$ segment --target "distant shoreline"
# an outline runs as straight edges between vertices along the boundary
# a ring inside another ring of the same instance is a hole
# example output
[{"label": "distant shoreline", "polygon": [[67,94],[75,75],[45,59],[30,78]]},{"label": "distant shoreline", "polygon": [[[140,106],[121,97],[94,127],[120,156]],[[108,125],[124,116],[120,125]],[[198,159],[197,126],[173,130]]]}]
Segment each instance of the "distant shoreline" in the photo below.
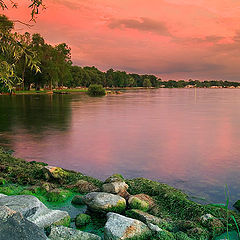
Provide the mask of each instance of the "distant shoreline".
[{"label": "distant shoreline", "polygon": [[[87,93],[87,88],[73,88],[69,89],[55,89],[51,91],[52,90],[43,89],[38,91],[36,90],[27,90],[21,91],[23,90],[13,92],[12,96],[13,95],[45,95],[58,94],[62,95],[67,94],[83,94]],[[160,86],[159,88],[151,87],[150,88],[144,87],[119,87],[109,88],[105,88],[107,93],[111,93],[111,91],[118,91],[124,90],[122,91],[129,90],[134,90],[153,89],[179,89],[226,89],[240,89],[240,86],[235,87],[233,86],[224,87],[220,86],[200,87],[189,85],[188,85],[184,87],[172,87]],[[0,95],[9,95],[9,93],[0,93]]]}]

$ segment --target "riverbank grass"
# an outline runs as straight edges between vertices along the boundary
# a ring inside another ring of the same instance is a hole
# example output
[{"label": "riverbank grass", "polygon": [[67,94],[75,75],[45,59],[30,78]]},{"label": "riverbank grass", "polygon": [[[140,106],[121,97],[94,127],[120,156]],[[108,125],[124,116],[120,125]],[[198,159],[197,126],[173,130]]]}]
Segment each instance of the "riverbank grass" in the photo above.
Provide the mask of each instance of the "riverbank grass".
[{"label": "riverbank grass", "polygon": [[73,89],[55,89],[51,91],[52,90],[38,90],[40,91],[34,90],[23,90],[15,91],[14,94],[19,95],[32,95],[45,94],[62,93],[82,93],[87,92],[87,88],[75,88]]}]

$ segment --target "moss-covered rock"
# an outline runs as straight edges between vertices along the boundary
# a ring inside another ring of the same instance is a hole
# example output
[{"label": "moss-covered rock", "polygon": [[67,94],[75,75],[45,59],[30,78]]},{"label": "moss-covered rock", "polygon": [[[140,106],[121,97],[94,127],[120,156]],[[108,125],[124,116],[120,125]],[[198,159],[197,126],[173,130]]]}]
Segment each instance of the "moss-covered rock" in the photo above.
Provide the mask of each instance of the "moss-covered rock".
[{"label": "moss-covered rock", "polygon": [[114,174],[112,175],[106,179],[104,183],[121,182],[125,181],[124,180],[123,176],[120,174]]},{"label": "moss-covered rock", "polygon": [[20,195],[33,195],[33,192],[29,190],[25,189],[18,194]]},{"label": "moss-covered rock", "polygon": [[128,186],[125,182],[121,181],[122,182],[118,181],[120,182],[115,182],[107,183],[103,184],[102,188],[104,193],[105,192],[116,194],[121,193],[122,193],[126,191],[127,191],[128,187]]},{"label": "moss-covered rock", "polygon": [[195,240],[189,237],[188,236],[186,233],[180,231],[174,234],[176,240]]},{"label": "moss-covered rock", "polygon": [[44,166],[43,169],[43,173],[46,179],[49,180],[52,178],[58,180],[60,180],[66,178],[68,176],[68,172],[59,167],[51,166]]},{"label": "moss-covered rock", "polygon": [[[168,185],[142,178],[137,178],[130,180],[126,180],[126,182],[129,186],[128,190],[130,194],[134,195],[136,194],[143,193],[148,195],[152,197],[156,201],[156,205],[154,210],[154,215],[167,219],[168,218],[175,220],[185,220],[196,221],[196,219],[204,215],[209,213],[219,219],[226,219],[229,214],[234,216],[239,226],[240,224],[240,217],[234,211],[218,208],[212,205],[202,205],[193,201],[189,200],[187,195],[181,191],[172,187]],[[233,219],[229,219],[229,220],[233,227],[235,225]],[[153,209],[151,209],[151,214],[153,211]]]},{"label": "moss-covered rock", "polygon": [[46,193],[46,196],[49,202],[63,202],[67,200],[67,199],[71,194],[70,192],[65,190],[59,189],[54,189]]},{"label": "moss-covered rock", "polygon": [[57,185],[56,187],[66,187],[67,185],[74,184],[79,180],[84,180],[89,182],[100,188],[102,186],[102,182],[95,178],[83,175],[82,173],[71,171],[56,167],[53,167],[53,173],[50,173],[46,168],[47,164],[42,163],[34,161],[28,162],[22,159],[16,158],[7,151],[0,147],[0,177],[4,178],[8,182],[17,183],[21,185],[28,185],[26,184],[35,185],[39,185],[39,183],[43,181],[53,183]]},{"label": "moss-covered rock", "polygon": [[91,216],[90,216],[86,214],[81,214],[77,215],[77,216],[75,220],[75,224],[77,228],[78,227],[79,228],[88,224],[91,222]]},{"label": "moss-covered rock", "polygon": [[124,199],[119,199],[115,206],[110,206],[104,211],[109,212],[121,213],[125,211],[126,207],[126,201],[122,200]]},{"label": "moss-covered rock", "polygon": [[159,232],[158,233],[156,237],[156,239],[163,240],[175,240],[175,238],[173,234],[172,233],[165,230],[163,230]]},{"label": "moss-covered rock", "polygon": [[80,193],[84,193],[95,192],[99,191],[100,189],[92,183],[89,182],[84,180],[79,180],[74,184],[72,184],[65,187],[72,190],[73,190]]},{"label": "moss-covered rock", "polygon": [[47,192],[48,192],[52,189],[52,185],[51,184],[47,182],[43,182],[41,185],[41,188]]},{"label": "moss-covered rock", "polygon": [[93,193],[88,193],[88,194],[84,196],[84,202],[88,207],[89,209],[93,211],[104,212],[113,212],[120,213],[124,211],[126,207],[126,200],[120,196],[108,193],[100,192],[91,192]]},{"label": "moss-covered rock", "polygon": [[70,225],[71,220],[70,216],[68,216],[64,217],[64,218],[60,220],[55,222],[53,225],[56,226],[62,226],[69,227]]},{"label": "moss-covered rock", "polygon": [[42,169],[43,166],[38,164],[39,163],[31,163],[21,159],[17,159],[7,152],[5,152],[0,146],[0,169],[1,169],[0,173],[0,177],[4,178],[8,182],[18,183],[23,185],[24,184],[33,184],[39,182],[39,179],[43,178]]},{"label": "moss-covered rock", "polygon": [[13,184],[15,185],[0,186],[0,193],[8,195],[17,195],[21,194],[21,192],[25,189],[21,186],[17,185]]},{"label": "moss-covered rock", "polygon": [[169,230],[167,231],[172,231],[173,229],[173,228],[172,224],[168,222],[164,219],[159,218],[147,213],[137,209],[133,209],[126,211],[125,215],[131,218],[137,219],[143,222],[148,225],[149,223],[156,225],[162,229]]},{"label": "moss-covered rock", "polygon": [[189,220],[180,220],[182,221],[178,221],[177,220],[176,225],[178,229],[179,230],[185,232],[189,230],[190,229],[197,227],[197,223],[194,222]]},{"label": "moss-covered rock", "polygon": [[194,228],[193,228],[187,231],[187,235],[192,238],[194,239],[203,240],[208,240],[210,235],[208,231],[202,228],[198,227]]},{"label": "moss-covered rock", "polygon": [[207,228],[212,234],[214,236],[218,235],[224,232],[225,230],[224,224],[222,223],[220,219],[212,218],[213,219],[209,219],[203,223],[203,226]]},{"label": "moss-covered rock", "polygon": [[138,209],[143,211],[147,211],[149,209],[149,205],[146,201],[142,200],[135,196],[130,196],[128,200],[128,202],[129,208],[134,209]]},{"label": "moss-covered rock", "polygon": [[5,185],[7,183],[6,179],[5,179],[1,177],[0,178],[0,185]]}]

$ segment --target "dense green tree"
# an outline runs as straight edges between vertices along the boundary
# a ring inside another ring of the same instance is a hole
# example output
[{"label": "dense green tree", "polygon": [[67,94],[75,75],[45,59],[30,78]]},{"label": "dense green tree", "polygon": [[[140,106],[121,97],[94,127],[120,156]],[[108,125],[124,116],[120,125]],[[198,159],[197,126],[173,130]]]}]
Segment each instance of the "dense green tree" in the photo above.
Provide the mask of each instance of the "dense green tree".
[{"label": "dense green tree", "polygon": [[150,80],[151,79],[145,78],[143,82],[143,87],[147,87],[148,88],[152,87],[152,84]]},{"label": "dense green tree", "polygon": [[[22,88],[25,89],[25,76],[28,66],[26,61],[25,60],[27,56],[27,52],[24,52],[19,60],[16,64],[16,71],[21,78],[22,82]],[[31,45],[30,47],[31,41],[31,36],[27,31],[25,34],[21,35],[20,42],[25,49],[30,50],[31,50]],[[36,59],[37,57],[37,52],[36,54]]]},{"label": "dense green tree", "polygon": [[0,81],[1,87],[6,89],[12,93],[13,88],[16,83],[20,83],[21,79],[22,78],[17,75],[16,66],[20,61],[24,61],[24,66],[36,71],[36,72],[40,71],[38,64],[39,64],[36,54],[32,49],[29,49],[25,41],[26,35],[22,35],[15,32],[12,32],[14,24],[4,15],[0,15],[0,60],[1,58],[0,65]]},{"label": "dense green tree", "polygon": [[96,84],[91,84],[88,89],[88,95],[94,97],[102,96],[106,95],[105,89],[104,89],[102,85]]},{"label": "dense green tree", "polygon": [[[19,83],[22,79],[17,76],[17,72],[15,68],[17,63],[19,62],[21,58],[24,58],[25,63],[25,67],[29,67],[37,72],[39,71],[38,63],[35,58],[35,53],[29,49],[23,44],[22,39],[23,41],[23,36],[17,33],[12,33],[13,28],[14,26],[13,22],[9,20],[6,16],[0,14],[0,76],[0,87],[8,91],[12,92],[13,87],[16,82]],[[29,7],[31,10],[31,19],[35,21],[35,15],[39,13],[39,8],[42,6],[44,9],[43,0],[30,0]],[[0,7],[3,11],[11,7],[17,7],[17,2],[10,0],[11,1],[0,0]],[[21,71],[25,74],[25,70]]]}]

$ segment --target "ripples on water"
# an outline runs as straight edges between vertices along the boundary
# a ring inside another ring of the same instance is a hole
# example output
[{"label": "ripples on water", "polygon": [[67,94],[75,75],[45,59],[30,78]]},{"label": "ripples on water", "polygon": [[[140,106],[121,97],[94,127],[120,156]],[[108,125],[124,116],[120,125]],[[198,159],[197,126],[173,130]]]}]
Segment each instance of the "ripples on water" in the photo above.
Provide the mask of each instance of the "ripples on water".
[{"label": "ripples on water", "polygon": [[129,178],[138,177],[144,177],[171,184],[193,194],[215,202],[224,202],[224,185],[228,183],[232,200],[240,199],[240,163],[240,114],[239,110],[240,100],[240,89],[161,89],[154,90],[129,91],[121,95],[111,95],[101,98],[90,98],[85,95],[70,95],[12,96],[14,97],[0,96],[0,144],[15,150],[15,155],[29,160],[44,161],[52,165],[57,165],[68,169],[72,169],[102,179],[113,173],[120,173]]}]

